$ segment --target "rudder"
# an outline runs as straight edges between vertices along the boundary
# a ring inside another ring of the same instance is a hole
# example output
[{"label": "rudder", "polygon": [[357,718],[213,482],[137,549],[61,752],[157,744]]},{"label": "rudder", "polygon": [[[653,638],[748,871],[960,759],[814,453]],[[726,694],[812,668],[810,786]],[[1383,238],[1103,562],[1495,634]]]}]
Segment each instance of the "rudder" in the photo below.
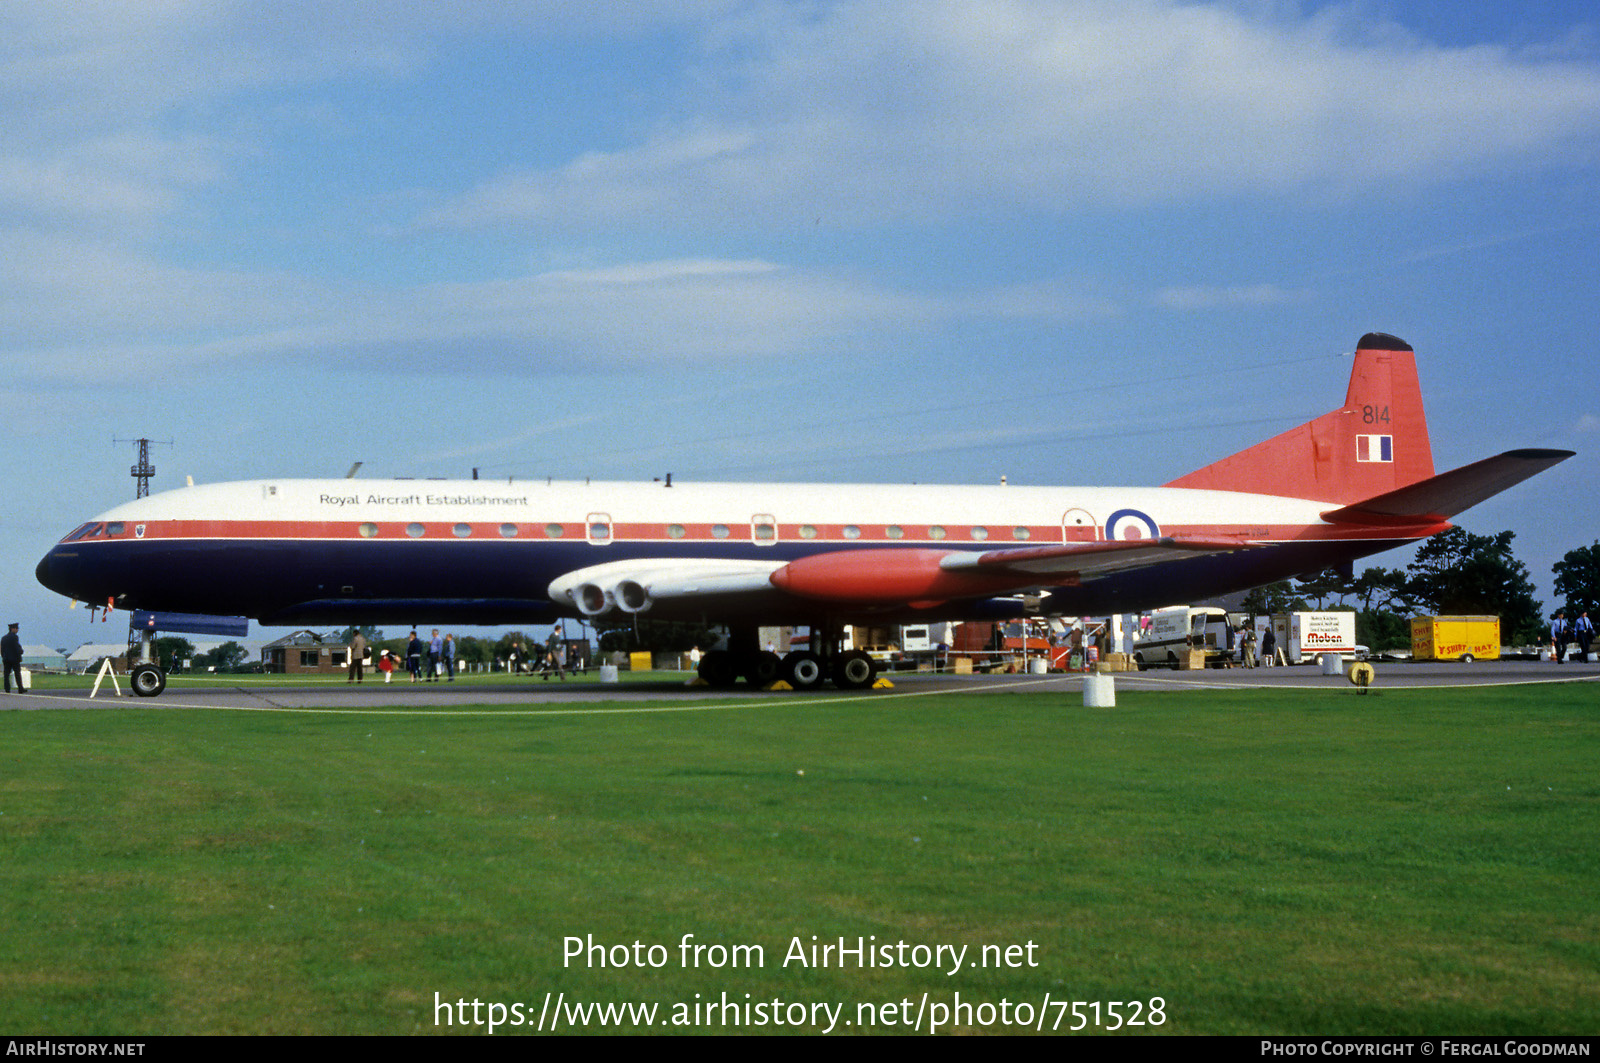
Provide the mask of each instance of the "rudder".
[{"label": "rudder", "polygon": [[1167,487],[1224,490],[1303,498],[1348,504],[1433,477],[1433,464],[1413,348],[1397,337],[1371,332],[1359,341],[1343,407],[1170,482]]}]

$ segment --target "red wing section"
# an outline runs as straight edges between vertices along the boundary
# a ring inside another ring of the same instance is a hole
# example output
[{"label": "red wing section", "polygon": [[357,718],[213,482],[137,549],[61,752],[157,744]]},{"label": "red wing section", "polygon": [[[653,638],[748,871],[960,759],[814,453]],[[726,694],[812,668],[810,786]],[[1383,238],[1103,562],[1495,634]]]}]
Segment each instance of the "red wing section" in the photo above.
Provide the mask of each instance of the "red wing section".
[{"label": "red wing section", "polygon": [[1520,448],[1322,514],[1323,519],[1335,523],[1374,524],[1411,524],[1421,519],[1445,520],[1572,456],[1574,451]]},{"label": "red wing section", "polygon": [[1131,542],[1108,542],[1003,550],[981,553],[928,549],[839,551],[799,559],[772,573],[771,583],[797,597],[840,604],[876,605],[907,604],[919,608],[951,600],[1013,593],[1042,586],[1075,584],[1081,581],[1190,556],[1241,549],[1239,542],[1193,542],[1166,539]]},{"label": "red wing section", "polygon": [[1170,487],[1238,491],[1349,504],[1431,478],[1434,472],[1413,348],[1393,336],[1371,332],[1358,343],[1345,403],[1341,408],[1164,485]]}]

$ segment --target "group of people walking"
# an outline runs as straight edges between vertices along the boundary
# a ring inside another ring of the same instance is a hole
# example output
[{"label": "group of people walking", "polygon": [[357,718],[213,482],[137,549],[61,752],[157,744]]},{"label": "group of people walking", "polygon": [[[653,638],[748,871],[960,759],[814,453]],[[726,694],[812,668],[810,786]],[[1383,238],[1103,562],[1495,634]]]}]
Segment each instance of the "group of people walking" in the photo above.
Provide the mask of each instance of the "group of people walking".
[{"label": "group of people walking", "polygon": [[[438,681],[442,675],[448,681],[454,681],[457,659],[455,638],[452,632],[441,637],[439,629],[433,629],[429,640],[425,642],[416,630],[411,631],[403,659],[404,666],[413,683]],[[558,623],[552,631],[542,651],[537,665],[532,665],[523,654],[520,643],[514,643],[507,664],[512,672],[522,673],[525,669],[543,673],[547,681],[554,672],[563,682],[567,677],[567,648],[562,628]],[[348,683],[364,682],[365,661],[370,651],[368,640],[357,630],[349,643]],[[401,667],[401,659],[387,649],[382,649],[375,666],[383,674],[385,683],[391,682],[394,674]]]},{"label": "group of people walking", "polygon": [[[553,671],[563,682],[567,677],[568,649],[561,624],[556,624],[543,647],[533,646],[534,655],[523,653],[520,642],[514,642],[507,661],[508,670],[516,674],[542,674],[547,682]],[[538,659],[536,663],[532,658],[535,654]]]},{"label": "group of people walking", "polygon": [[1566,659],[1570,644],[1576,642],[1579,648],[1580,660],[1587,661],[1594,635],[1594,626],[1586,610],[1581,612],[1576,620],[1569,621],[1565,615],[1565,610],[1557,610],[1550,624],[1552,652],[1555,663],[1561,663]]},{"label": "group of people walking", "polygon": [[[405,664],[413,682],[437,681],[442,673],[449,682],[455,680],[456,647],[453,633],[441,637],[439,630],[433,628],[431,638],[426,644],[415,630],[411,631],[405,654]],[[360,683],[364,681],[365,660],[369,653],[368,640],[357,630],[350,642],[347,683]],[[375,667],[383,674],[385,683],[391,682],[399,664],[395,655],[387,649],[381,650]]]}]

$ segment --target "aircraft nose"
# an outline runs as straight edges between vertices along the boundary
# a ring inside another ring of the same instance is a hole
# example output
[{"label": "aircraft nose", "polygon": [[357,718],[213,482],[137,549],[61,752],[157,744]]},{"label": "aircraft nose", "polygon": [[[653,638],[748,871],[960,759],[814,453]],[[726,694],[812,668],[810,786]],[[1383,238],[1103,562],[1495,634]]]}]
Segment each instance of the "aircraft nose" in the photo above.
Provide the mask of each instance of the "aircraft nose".
[{"label": "aircraft nose", "polygon": [[46,554],[37,565],[35,574],[39,583],[51,590],[56,590],[52,580],[52,558],[50,554]]},{"label": "aircraft nose", "polygon": [[43,557],[36,567],[36,578],[40,584],[57,593],[69,596],[73,596],[69,586],[73,573],[70,559],[59,557],[57,550],[52,550]]}]

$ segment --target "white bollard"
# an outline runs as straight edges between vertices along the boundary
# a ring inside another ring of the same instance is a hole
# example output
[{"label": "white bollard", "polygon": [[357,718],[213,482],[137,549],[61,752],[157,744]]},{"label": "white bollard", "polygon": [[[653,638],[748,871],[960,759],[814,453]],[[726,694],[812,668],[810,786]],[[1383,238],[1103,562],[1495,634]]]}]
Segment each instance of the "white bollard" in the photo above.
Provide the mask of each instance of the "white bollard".
[{"label": "white bollard", "polygon": [[1341,655],[1337,653],[1324,653],[1319,656],[1321,667],[1321,674],[1325,676],[1339,676],[1343,674],[1343,664]]},{"label": "white bollard", "polygon": [[1114,679],[1112,674],[1089,673],[1084,676],[1083,701],[1084,708],[1115,707],[1115,698]]},{"label": "white bollard", "polygon": [[1034,675],[1043,675],[1048,673],[1048,661],[1043,658],[1037,657],[1029,659],[1028,672]]},{"label": "white bollard", "polygon": [[599,671],[599,680],[602,684],[611,683],[619,683],[619,670],[617,665],[613,664],[601,664]]}]

